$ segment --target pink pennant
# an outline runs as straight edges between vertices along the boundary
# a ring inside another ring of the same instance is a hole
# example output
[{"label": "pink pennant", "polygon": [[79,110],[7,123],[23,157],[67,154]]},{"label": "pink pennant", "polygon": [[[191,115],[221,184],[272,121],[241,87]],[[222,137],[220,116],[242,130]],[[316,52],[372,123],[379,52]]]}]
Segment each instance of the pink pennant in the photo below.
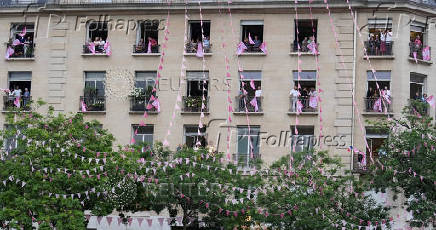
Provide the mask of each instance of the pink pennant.
[{"label": "pink pennant", "polygon": [[248,34],[249,42],[250,44],[254,45],[255,43],[252,39],[250,33]]},{"label": "pink pennant", "polygon": [[19,36],[23,38],[23,36],[24,38],[27,32],[27,27],[25,26],[22,31],[22,32],[18,34]]},{"label": "pink pennant", "polygon": [[13,55],[15,51],[14,50],[12,47],[8,46],[6,53],[5,58],[8,59]]},{"label": "pink pennant", "polygon": [[89,215],[85,215],[85,217],[87,220],[88,221],[89,221],[91,216]]},{"label": "pink pennant", "polygon": [[160,226],[162,227],[163,226],[164,218],[160,217],[159,216],[158,221]]},{"label": "pink pennant", "polygon": [[111,225],[112,221],[112,217],[106,217],[106,219],[108,223],[109,227]]},{"label": "pink pennant", "polygon": [[120,225],[122,221],[122,218],[120,217],[118,217],[117,221],[118,219],[118,225]]},{"label": "pink pennant", "polygon": [[242,42],[240,42],[237,47],[237,55],[238,55],[242,54],[246,49],[247,51],[247,49],[246,45]]},{"label": "pink pennant", "polygon": [[112,52],[111,50],[111,46],[109,41],[106,41],[105,45],[104,43],[104,49],[106,53],[107,56],[111,56]]},{"label": "pink pennant", "polygon": [[91,41],[88,45],[88,47],[89,51],[93,54],[95,54],[95,44],[92,42]]},{"label": "pink pennant", "polygon": [[258,109],[257,98],[253,98],[250,102],[250,103],[254,108],[255,112],[258,112]]},{"label": "pink pennant", "polygon": [[198,44],[196,56],[199,57],[204,57],[204,53],[203,49],[202,44],[201,42],[198,42]]},{"label": "pink pennant", "polygon": [[259,47],[260,51],[261,49],[263,53],[268,54],[267,45],[266,47],[266,42],[263,42]]},{"label": "pink pennant", "polygon": [[143,220],[143,218],[139,217],[138,216],[137,220],[140,227],[141,227]]},{"label": "pink pennant", "polygon": [[100,225],[101,221],[103,217],[102,216],[98,216],[97,219],[98,224]]},{"label": "pink pennant", "polygon": [[429,96],[426,100],[429,105],[434,108],[435,106],[435,100],[433,95]]},{"label": "pink pennant", "polygon": [[151,228],[152,224],[153,219],[149,218],[147,220],[149,228],[150,226]]}]

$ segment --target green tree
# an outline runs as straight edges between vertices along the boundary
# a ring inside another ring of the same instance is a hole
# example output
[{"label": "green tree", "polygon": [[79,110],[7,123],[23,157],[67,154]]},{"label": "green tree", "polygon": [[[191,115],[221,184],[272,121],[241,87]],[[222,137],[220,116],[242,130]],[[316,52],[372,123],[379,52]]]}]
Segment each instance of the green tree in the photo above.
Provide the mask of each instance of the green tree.
[{"label": "green tree", "polygon": [[95,210],[95,215],[104,215],[113,211],[115,205],[105,202],[104,195],[109,192],[103,189],[108,177],[123,180],[116,169],[117,165],[122,165],[125,160],[112,150],[114,138],[95,121],[85,122],[82,114],[69,115],[59,114],[55,115],[51,107],[47,115],[42,115],[35,112],[23,113],[10,113],[6,120],[8,127],[0,132],[2,143],[6,150],[2,154],[0,164],[0,225],[8,228],[18,228],[31,229],[32,221],[31,216],[40,222],[39,229],[51,229],[50,225],[59,229],[83,229],[87,226],[83,210]]},{"label": "green tree", "polygon": [[[159,183],[147,183],[147,186],[138,188],[138,193],[141,194],[135,201],[136,205],[136,210],[153,210],[159,213],[165,209],[169,211],[171,217],[183,216],[183,229],[187,229],[191,227],[198,227],[200,219],[206,225],[208,229],[219,229],[222,227],[229,229],[244,224],[249,212],[241,211],[248,206],[254,207],[253,199],[246,199],[250,186],[258,186],[262,183],[262,179],[258,176],[245,176],[232,164],[220,161],[222,154],[216,153],[209,153],[207,149],[201,148],[197,150],[190,148],[184,148],[174,152],[169,151],[165,149],[159,143],[150,151],[145,154],[144,163],[142,169],[142,174],[152,171],[152,168],[157,168],[157,173],[152,177],[159,178]],[[151,161],[158,162],[163,162],[159,167],[155,163],[151,164]]]},{"label": "green tree", "polygon": [[362,193],[367,190],[362,184],[355,180],[352,175],[346,173],[340,173],[341,167],[338,160],[330,158],[325,152],[302,152],[293,154],[293,166],[291,171],[285,171],[289,169],[289,156],[283,157],[272,165],[270,169],[276,171],[264,182],[270,186],[258,195],[257,204],[259,209],[253,217],[257,223],[270,224],[273,228],[292,229],[339,229],[336,225],[350,229],[358,229],[357,225],[368,226],[368,221],[374,221],[370,224],[375,225],[374,220],[379,220],[378,227],[384,219],[388,227],[387,209],[376,205],[374,200]]},{"label": "green tree", "polygon": [[397,119],[387,119],[374,124],[380,127],[389,130],[389,136],[385,142],[383,148],[385,151],[383,155],[379,154],[370,168],[372,174],[368,176],[373,187],[378,191],[384,191],[388,188],[396,194],[402,193],[407,198],[403,207],[412,212],[413,217],[410,223],[411,226],[416,227],[427,226],[434,222],[434,215],[436,212],[436,174],[435,170],[436,154],[436,130],[433,119],[426,115],[428,110],[428,104],[414,101],[411,106],[404,109],[401,117]]}]

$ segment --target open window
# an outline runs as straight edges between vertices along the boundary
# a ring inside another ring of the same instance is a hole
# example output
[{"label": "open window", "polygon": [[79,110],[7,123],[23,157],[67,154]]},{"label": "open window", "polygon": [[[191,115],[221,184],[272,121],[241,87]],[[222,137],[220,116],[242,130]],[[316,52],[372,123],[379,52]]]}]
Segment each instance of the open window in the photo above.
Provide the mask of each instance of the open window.
[{"label": "open window", "polygon": [[[303,71],[298,74],[298,71],[294,71],[293,74],[294,86],[297,86],[297,90],[299,88],[300,95],[298,99],[301,103],[303,107],[302,108],[302,112],[315,112],[318,106],[316,86],[316,71]],[[296,112],[296,108],[297,106],[295,101],[291,100],[291,108],[290,108],[292,112]]]},{"label": "open window", "polygon": [[30,109],[31,93],[31,84],[32,72],[9,72],[8,81],[8,86],[10,91],[9,95],[4,96],[4,110],[8,110],[15,107],[19,107],[25,110]]},{"label": "open window", "polygon": [[208,106],[208,86],[209,72],[205,71],[206,72],[200,71],[187,71],[186,77],[187,79],[187,90],[186,95],[184,98],[184,112],[200,112],[201,110],[203,95],[205,99],[204,103],[207,107],[202,111],[207,111]]},{"label": "open window", "polygon": [[368,166],[371,162],[370,155],[371,157],[371,152],[374,160],[375,162],[378,157],[382,157],[386,155],[386,152],[382,147],[385,141],[388,137],[389,132],[388,130],[374,127],[366,127],[365,132],[366,130],[366,140],[368,144],[368,146],[366,149],[365,155],[361,152],[357,153],[357,165],[358,169],[362,170],[366,170]]},{"label": "open window", "polygon": [[84,95],[81,99],[81,101],[85,102],[88,111],[105,111],[105,72],[85,72],[85,82]]},{"label": "open window", "polygon": [[197,146],[196,144],[199,143],[201,147],[206,147],[207,144],[206,139],[206,128],[204,125],[203,128],[199,129],[198,125],[185,125],[184,130],[184,137],[185,145],[190,148]]},{"label": "open window", "polygon": [[[148,20],[146,21],[139,21],[139,26],[137,32],[137,40],[133,50],[135,54],[136,53],[159,53],[159,39],[158,41],[159,23],[161,23],[157,20],[153,20],[153,21]],[[148,49],[150,46],[150,50]]]},{"label": "open window", "polygon": [[410,112],[414,113],[418,112],[419,114],[424,115],[428,114],[429,110],[428,105],[426,101],[427,96],[426,92],[427,88],[426,83],[426,75],[415,73],[411,73],[410,76],[410,98],[409,102],[411,106],[412,111]]},{"label": "open window", "polygon": [[94,44],[93,48],[94,46],[95,53],[104,53],[106,52],[105,47],[108,37],[108,23],[106,22],[91,22],[87,24],[87,30],[86,39],[84,47],[84,53],[92,53],[92,48],[90,48],[90,43]]},{"label": "open window", "polygon": [[[241,41],[243,41],[247,48],[247,52],[261,52],[260,48],[259,48],[262,43],[264,38],[263,35],[264,25],[264,21],[262,20],[242,20],[241,23]],[[250,44],[250,38],[252,40],[254,44]]]},{"label": "open window", "polygon": [[131,92],[130,97],[130,111],[156,111],[156,108],[154,106],[150,109],[147,109],[147,105],[150,100],[151,96],[157,97],[156,92],[157,91],[153,91],[155,85],[155,81],[157,72],[155,71],[136,71],[135,74],[135,89]]},{"label": "open window", "polygon": [[[238,112],[246,112],[246,108],[247,106],[248,112],[262,112],[262,105],[261,107],[262,99],[261,89],[262,71],[245,71],[239,73],[241,77],[240,78],[240,86],[239,95],[237,96],[237,100],[239,103]],[[258,107],[257,111],[253,103],[249,103],[254,99],[256,99],[257,107]],[[244,96],[244,90],[247,93]]]},{"label": "open window", "polygon": [[34,23],[12,23],[10,30],[10,38],[7,44],[8,51],[7,54],[7,58],[30,58],[34,57],[34,50],[35,46],[34,41],[34,33],[35,35],[34,27]]},{"label": "open window", "polygon": [[[385,112],[385,107],[390,113],[392,110],[392,106],[391,106],[393,98],[391,92],[391,71],[377,71],[375,74],[371,71],[367,71],[367,88],[366,95],[364,99],[365,104],[367,112]],[[378,83],[379,88],[376,87]]]},{"label": "open window", "polygon": [[[297,52],[298,48],[297,44],[301,45],[300,46],[300,52],[308,52],[310,51],[309,47],[308,47],[310,43],[314,42],[316,45],[317,41],[317,19],[313,20],[313,26],[312,24],[312,20],[300,19],[298,20],[294,20],[294,35],[295,39],[292,48],[293,48],[292,52]],[[298,34],[297,31],[297,27],[298,29]]]},{"label": "open window", "polygon": [[314,135],[314,126],[297,126],[298,134],[295,134],[295,126],[291,126],[292,138],[291,146],[292,152],[294,149],[294,145],[295,147],[295,152],[300,152],[307,151],[313,149],[314,146],[316,141],[316,137]]},{"label": "open window", "polygon": [[368,30],[369,34],[367,43],[365,41],[365,47],[367,50],[367,54],[371,56],[393,55],[392,50],[393,43],[392,38],[393,34],[392,33],[392,18],[369,18],[368,21]]},{"label": "open window", "polygon": [[207,20],[207,21],[192,20],[187,23],[189,23],[188,40],[189,40],[187,45],[186,46],[186,52],[189,53],[193,53],[197,52],[198,44],[198,42],[202,42],[202,46],[205,53],[209,53],[211,51],[210,36],[210,30],[211,22]]},{"label": "open window", "polygon": [[152,125],[147,125],[143,126],[137,125],[132,125],[132,134],[133,138],[135,141],[135,143],[140,144],[144,143],[151,147],[153,146],[153,140],[154,126]]},{"label": "open window", "polygon": [[418,21],[413,21],[411,22],[410,31],[410,57],[418,59],[423,60],[429,61],[431,59],[430,48],[431,47],[427,47],[427,34],[425,33],[427,26],[426,24]]},{"label": "open window", "polygon": [[236,160],[238,161],[238,165],[245,168],[248,167],[252,167],[254,159],[260,157],[260,140],[259,136],[260,132],[260,126],[237,126],[237,149]]}]

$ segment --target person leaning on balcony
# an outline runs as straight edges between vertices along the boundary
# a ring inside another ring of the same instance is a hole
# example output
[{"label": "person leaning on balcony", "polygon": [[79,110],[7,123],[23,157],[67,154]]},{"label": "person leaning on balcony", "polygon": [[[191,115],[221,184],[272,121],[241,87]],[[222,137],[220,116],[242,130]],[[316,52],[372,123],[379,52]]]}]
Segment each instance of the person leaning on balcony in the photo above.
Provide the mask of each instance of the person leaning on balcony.
[{"label": "person leaning on balcony", "polygon": [[300,99],[303,106],[303,108],[307,108],[308,104],[308,99],[307,101],[309,94],[309,93],[307,89],[308,88],[303,88],[300,93]]},{"label": "person leaning on balcony", "polygon": [[26,105],[30,99],[30,90],[29,92],[28,88],[25,88],[23,95],[23,106],[27,106]]},{"label": "person leaning on balcony", "polygon": [[142,37],[137,44],[135,50],[137,53],[143,52],[145,49],[145,45],[144,40]]},{"label": "person leaning on balcony", "polygon": [[245,89],[243,88],[241,88],[239,92],[239,111],[241,112],[245,111],[245,104],[249,102],[246,101],[246,94],[244,94]]},{"label": "person leaning on balcony", "polygon": [[290,91],[291,100],[292,112],[296,112],[298,98],[300,94],[298,90],[297,86],[293,86],[295,87]]},{"label": "person leaning on balcony", "polygon": [[301,51],[302,52],[307,52],[308,50],[307,45],[308,47],[309,41],[308,43],[308,39],[306,36],[302,42]]},{"label": "person leaning on balcony", "polygon": [[252,41],[256,44],[252,45],[256,48],[259,48],[262,42],[260,41],[257,35],[254,36],[254,41]]},{"label": "person leaning on balcony", "polygon": [[422,47],[422,42],[419,35],[417,35],[414,41],[414,52],[415,52],[419,51]]},{"label": "person leaning on balcony", "polygon": [[380,53],[379,54],[380,50],[380,45],[381,41],[380,43],[380,38],[378,34],[376,36],[375,34],[374,44],[375,42],[375,47],[376,55],[379,55]]},{"label": "person leaning on balcony", "polygon": [[255,97],[257,102],[258,108],[261,108],[261,101],[262,93],[261,86],[258,86],[256,91],[255,92]]},{"label": "person leaning on balcony", "polygon": [[385,55],[386,51],[386,39],[387,33],[386,31],[382,31],[380,34],[380,53],[381,55]]},{"label": "person leaning on balcony", "polygon": [[206,51],[204,52],[209,52],[210,46],[210,41],[209,36],[206,36],[203,41],[203,49]]}]

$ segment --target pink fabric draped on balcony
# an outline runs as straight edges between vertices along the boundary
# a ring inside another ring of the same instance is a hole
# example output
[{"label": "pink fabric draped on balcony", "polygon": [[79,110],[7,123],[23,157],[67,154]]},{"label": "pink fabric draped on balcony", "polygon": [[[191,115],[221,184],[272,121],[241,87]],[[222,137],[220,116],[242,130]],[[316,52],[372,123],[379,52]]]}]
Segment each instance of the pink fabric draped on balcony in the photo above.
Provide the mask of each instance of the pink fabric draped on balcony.
[{"label": "pink fabric draped on balcony", "polygon": [[246,49],[247,51],[247,49],[246,45],[242,42],[240,42],[237,47],[237,53],[238,55],[242,54]]},{"label": "pink fabric draped on balcony", "polygon": [[255,87],[254,80],[250,80],[250,85],[253,90],[257,89]]},{"label": "pink fabric draped on balcony", "polygon": [[15,39],[12,44],[14,46],[22,44],[21,43],[19,39]]},{"label": "pink fabric draped on balcony", "polygon": [[104,49],[106,53],[107,56],[111,56],[112,52],[111,50],[111,46],[109,41],[106,41],[105,45],[104,43]]},{"label": "pink fabric draped on balcony", "polygon": [[259,47],[260,51],[261,49],[263,53],[268,54],[267,45],[266,47],[266,42],[263,42]]},{"label": "pink fabric draped on balcony", "polygon": [[95,54],[95,44],[92,42],[91,41],[88,45],[88,48],[92,54]]},{"label": "pink fabric draped on balcony", "polygon": [[201,42],[198,42],[198,44],[196,56],[199,57],[203,57],[204,55],[203,48]]},{"label": "pink fabric draped on balcony", "polygon": [[430,48],[429,46],[426,46],[422,51],[423,60],[428,61],[432,60],[431,59]]},{"label": "pink fabric draped on balcony", "polygon": [[315,109],[316,107],[317,109],[317,96],[311,96],[309,101],[309,105],[310,107]]},{"label": "pink fabric draped on balcony", "polygon": [[254,111],[257,112],[258,112],[258,108],[257,99],[256,97],[254,98],[250,101],[250,104],[254,107]]},{"label": "pink fabric draped on balcony", "polygon": [[87,111],[85,102],[83,101],[81,101],[81,110],[82,112],[86,112]]},{"label": "pink fabric draped on balcony", "polygon": [[5,57],[7,59],[9,59],[14,53],[15,52],[13,48],[9,46],[7,49]]},{"label": "pink fabric draped on balcony", "polygon": [[311,43],[307,45],[307,47],[311,52],[311,53],[315,55],[318,54],[317,47],[316,43],[313,41]]},{"label": "pink fabric draped on balcony", "polygon": [[20,108],[20,97],[16,97],[14,101],[14,105],[18,108]]},{"label": "pink fabric draped on balcony", "polygon": [[21,37],[24,37],[25,36],[27,32],[27,28],[25,26],[20,34],[17,34]]},{"label": "pink fabric draped on balcony", "polygon": [[373,107],[373,111],[376,112],[382,112],[382,103],[381,98],[378,98],[375,102]]},{"label": "pink fabric draped on balcony", "polygon": [[157,110],[157,112],[160,112],[160,104],[158,99],[154,100],[152,104]]},{"label": "pink fabric draped on balcony", "polygon": [[151,42],[148,42],[147,54],[148,53],[152,53],[151,46]]},{"label": "pink fabric draped on balcony", "polygon": [[297,115],[301,113],[302,113],[303,105],[299,99],[297,102],[297,112],[296,110]]},{"label": "pink fabric draped on balcony", "polygon": [[426,99],[427,103],[429,103],[430,106],[434,108],[435,107],[435,103],[434,96],[432,95],[430,96]]}]

